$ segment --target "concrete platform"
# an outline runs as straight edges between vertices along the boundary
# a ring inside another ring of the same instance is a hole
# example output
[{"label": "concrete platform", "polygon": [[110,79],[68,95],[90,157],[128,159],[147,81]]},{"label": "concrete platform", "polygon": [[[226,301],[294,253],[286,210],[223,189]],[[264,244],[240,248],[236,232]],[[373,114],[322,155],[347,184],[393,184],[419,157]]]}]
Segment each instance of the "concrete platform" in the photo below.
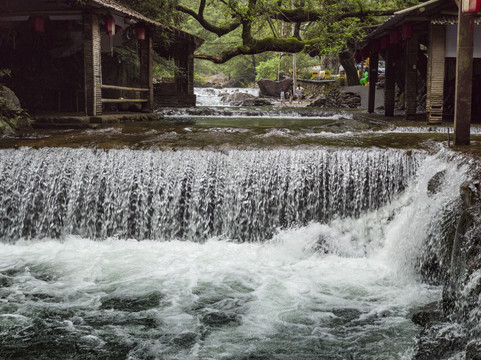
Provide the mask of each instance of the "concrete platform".
[{"label": "concrete platform", "polygon": [[109,113],[97,116],[86,116],[77,114],[59,113],[52,114],[54,113],[31,116],[33,121],[32,126],[35,129],[71,129],[94,128],[103,125],[129,122],[144,121],[154,121],[163,119],[163,115],[152,113]]}]

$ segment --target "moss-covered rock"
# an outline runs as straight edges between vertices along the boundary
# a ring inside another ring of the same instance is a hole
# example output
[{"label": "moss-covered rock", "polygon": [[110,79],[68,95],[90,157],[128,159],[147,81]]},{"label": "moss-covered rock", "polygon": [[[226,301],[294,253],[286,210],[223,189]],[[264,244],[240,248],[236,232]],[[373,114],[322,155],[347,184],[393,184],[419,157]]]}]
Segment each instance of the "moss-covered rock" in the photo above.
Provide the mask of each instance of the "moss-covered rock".
[{"label": "moss-covered rock", "polygon": [[30,128],[30,119],[28,113],[22,109],[19,100],[13,91],[5,86],[0,85],[0,134],[8,134],[12,133],[16,130]]}]

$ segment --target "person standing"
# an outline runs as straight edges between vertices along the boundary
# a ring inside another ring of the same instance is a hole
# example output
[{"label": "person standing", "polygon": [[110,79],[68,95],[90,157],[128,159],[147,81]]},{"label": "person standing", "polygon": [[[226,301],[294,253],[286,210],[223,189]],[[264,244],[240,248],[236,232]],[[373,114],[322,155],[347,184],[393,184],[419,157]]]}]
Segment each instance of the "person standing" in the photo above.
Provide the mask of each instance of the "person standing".
[{"label": "person standing", "polygon": [[297,85],[296,92],[296,96],[298,100],[298,104],[301,104],[302,102],[302,93],[304,89],[299,85]]},{"label": "person standing", "polygon": [[288,90],[287,96],[289,99],[289,104],[292,105],[293,95],[293,87],[291,84]]},{"label": "person standing", "polygon": [[280,95],[280,106],[284,105],[285,106],[286,106],[285,99],[285,94],[284,90],[281,90]]}]

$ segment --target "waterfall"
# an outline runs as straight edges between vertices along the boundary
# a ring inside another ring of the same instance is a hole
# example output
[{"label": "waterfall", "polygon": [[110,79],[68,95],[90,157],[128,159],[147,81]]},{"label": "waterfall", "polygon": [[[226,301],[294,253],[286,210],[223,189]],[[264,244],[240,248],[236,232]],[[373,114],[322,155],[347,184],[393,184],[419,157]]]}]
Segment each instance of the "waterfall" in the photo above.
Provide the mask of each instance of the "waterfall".
[{"label": "waterfall", "polygon": [[109,237],[162,240],[181,239],[200,241],[216,236],[239,241],[265,240],[270,238],[281,229],[306,225],[312,221],[325,223],[336,217],[355,217],[386,204],[404,188],[415,172],[422,155],[395,150],[290,150],[213,152],[205,151],[186,151],[168,152],[154,151],[71,149],[47,149],[37,150],[24,148],[19,150],[2,150],[0,158],[0,238],[7,241],[23,238],[59,237],[69,234],[95,239],[104,239]]},{"label": "waterfall", "polygon": [[[443,232],[442,226],[468,170],[444,149],[434,154],[398,150],[358,149],[268,150],[256,151],[151,151],[80,149],[23,149],[0,150],[0,354],[6,358],[85,359],[89,358],[142,359],[350,359],[411,359],[418,328],[409,320],[414,310],[441,297],[441,288],[421,282],[416,269],[428,242],[434,249]],[[441,171],[445,178],[427,192],[428,183]]]}]

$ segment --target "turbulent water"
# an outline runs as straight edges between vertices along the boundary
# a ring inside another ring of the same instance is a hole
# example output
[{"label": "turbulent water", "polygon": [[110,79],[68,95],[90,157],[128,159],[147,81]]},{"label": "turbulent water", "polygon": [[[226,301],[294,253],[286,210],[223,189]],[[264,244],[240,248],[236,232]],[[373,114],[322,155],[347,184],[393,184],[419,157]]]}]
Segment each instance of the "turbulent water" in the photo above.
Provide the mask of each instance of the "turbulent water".
[{"label": "turbulent water", "polygon": [[259,90],[250,88],[225,88],[221,89],[207,88],[195,88],[194,92],[196,96],[196,106],[229,106],[229,103],[227,103],[222,100],[225,95],[230,95],[236,93],[244,93],[258,97],[259,93]]},{"label": "turbulent water", "polygon": [[[84,149],[1,150],[0,157],[0,288],[0,358],[47,359],[409,359],[417,329],[409,319],[412,309],[439,297],[439,289],[421,284],[414,270],[428,233],[439,230],[438,221],[443,209],[456,197],[465,169],[445,160],[443,154],[372,150],[299,150],[206,152],[198,151],[169,152],[120,150],[107,152]],[[435,197],[427,195],[427,183],[439,170],[446,170],[446,180]]]}]

